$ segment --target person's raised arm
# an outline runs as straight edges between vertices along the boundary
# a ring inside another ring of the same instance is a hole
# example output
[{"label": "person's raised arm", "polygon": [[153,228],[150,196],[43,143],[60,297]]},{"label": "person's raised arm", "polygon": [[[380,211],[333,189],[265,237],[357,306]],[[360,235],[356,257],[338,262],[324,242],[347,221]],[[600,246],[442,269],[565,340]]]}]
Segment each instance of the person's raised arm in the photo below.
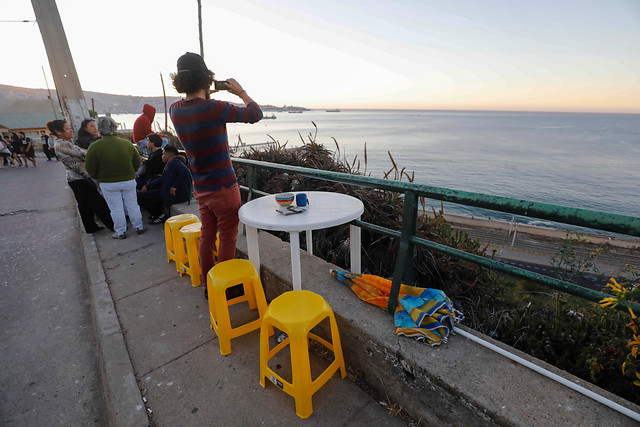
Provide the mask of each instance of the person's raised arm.
[{"label": "person's raised arm", "polygon": [[241,98],[246,105],[252,102],[255,102],[235,79],[231,78],[227,80],[228,91],[233,94]]}]

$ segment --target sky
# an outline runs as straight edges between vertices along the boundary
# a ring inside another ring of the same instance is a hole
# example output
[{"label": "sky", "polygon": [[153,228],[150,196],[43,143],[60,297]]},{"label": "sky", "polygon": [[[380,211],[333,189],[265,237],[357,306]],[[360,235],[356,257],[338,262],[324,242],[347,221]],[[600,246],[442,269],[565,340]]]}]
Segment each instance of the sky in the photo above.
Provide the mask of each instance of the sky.
[{"label": "sky", "polygon": [[[203,42],[206,63],[219,79],[234,77],[259,104],[306,106],[310,108],[432,109],[606,112],[640,113],[640,0],[300,0],[242,0],[224,1],[202,0]],[[178,57],[187,51],[199,52],[197,0],[56,0],[83,90],[137,96],[162,95],[160,73],[164,77],[168,95],[177,95],[169,82]],[[54,86],[37,22],[6,22],[16,20],[36,20],[30,0],[0,0],[0,36],[3,62],[0,84],[36,88],[46,88],[43,67],[50,86]],[[219,94],[218,99],[238,101],[232,94]]]}]

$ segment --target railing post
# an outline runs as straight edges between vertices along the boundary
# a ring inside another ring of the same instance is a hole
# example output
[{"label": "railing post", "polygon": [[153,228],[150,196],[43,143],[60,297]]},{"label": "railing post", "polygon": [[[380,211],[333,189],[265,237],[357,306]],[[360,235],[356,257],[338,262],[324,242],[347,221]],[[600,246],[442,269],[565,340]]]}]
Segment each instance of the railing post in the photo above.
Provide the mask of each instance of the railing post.
[{"label": "railing post", "polygon": [[417,221],[418,203],[418,198],[416,194],[408,191],[404,196],[403,210],[402,229],[399,248],[395,266],[387,311],[390,314],[394,314],[398,301],[400,286],[403,282],[407,284],[412,284],[413,280],[414,245],[410,240],[415,234]]},{"label": "railing post", "polygon": [[248,201],[252,200],[253,192],[257,185],[256,174],[256,170],[254,166],[252,165],[247,165],[247,183],[249,190],[248,189],[248,194],[247,201]]}]

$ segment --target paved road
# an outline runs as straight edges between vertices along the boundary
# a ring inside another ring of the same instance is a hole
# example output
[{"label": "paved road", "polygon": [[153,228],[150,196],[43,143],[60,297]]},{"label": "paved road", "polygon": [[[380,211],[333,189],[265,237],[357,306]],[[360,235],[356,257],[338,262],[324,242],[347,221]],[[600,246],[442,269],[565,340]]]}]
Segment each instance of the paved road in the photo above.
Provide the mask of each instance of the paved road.
[{"label": "paved road", "polygon": [[59,163],[38,158],[38,168],[7,168],[0,170],[0,186],[2,193],[0,200],[0,390],[0,424],[14,426],[59,425],[106,425],[101,382],[96,366],[95,339],[83,265],[74,197],[66,184],[63,166]]}]

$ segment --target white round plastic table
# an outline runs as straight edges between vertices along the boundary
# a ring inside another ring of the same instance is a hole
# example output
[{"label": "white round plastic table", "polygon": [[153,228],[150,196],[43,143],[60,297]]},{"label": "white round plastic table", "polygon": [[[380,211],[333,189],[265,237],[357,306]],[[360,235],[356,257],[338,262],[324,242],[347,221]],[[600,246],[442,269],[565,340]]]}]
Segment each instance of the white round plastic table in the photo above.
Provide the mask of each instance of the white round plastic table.
[{"label": "white round plastic table", "polygon": [[[299,233],[305,230],[307,238],[307,251],[312,254],[312,230],[322,229],[345,224],[360,217],[364,211],[364,205],[359,199],[340,193],[310,191],[298,193],[306,193],[309,201],[309,206],[305,212],[285,216],[277,211],[278,206],[273,195],[261,197],[245,203],[239,210],[239,218],[246,226],[249,257],[256,269],[260,274],[260,262],[257,229],[290,232],[290,244],[293,290],[302,290],[301,281],[300,248]],[[361,229],[350,224],[350,255],[351,271],[355,273],[361,273]]]}]

